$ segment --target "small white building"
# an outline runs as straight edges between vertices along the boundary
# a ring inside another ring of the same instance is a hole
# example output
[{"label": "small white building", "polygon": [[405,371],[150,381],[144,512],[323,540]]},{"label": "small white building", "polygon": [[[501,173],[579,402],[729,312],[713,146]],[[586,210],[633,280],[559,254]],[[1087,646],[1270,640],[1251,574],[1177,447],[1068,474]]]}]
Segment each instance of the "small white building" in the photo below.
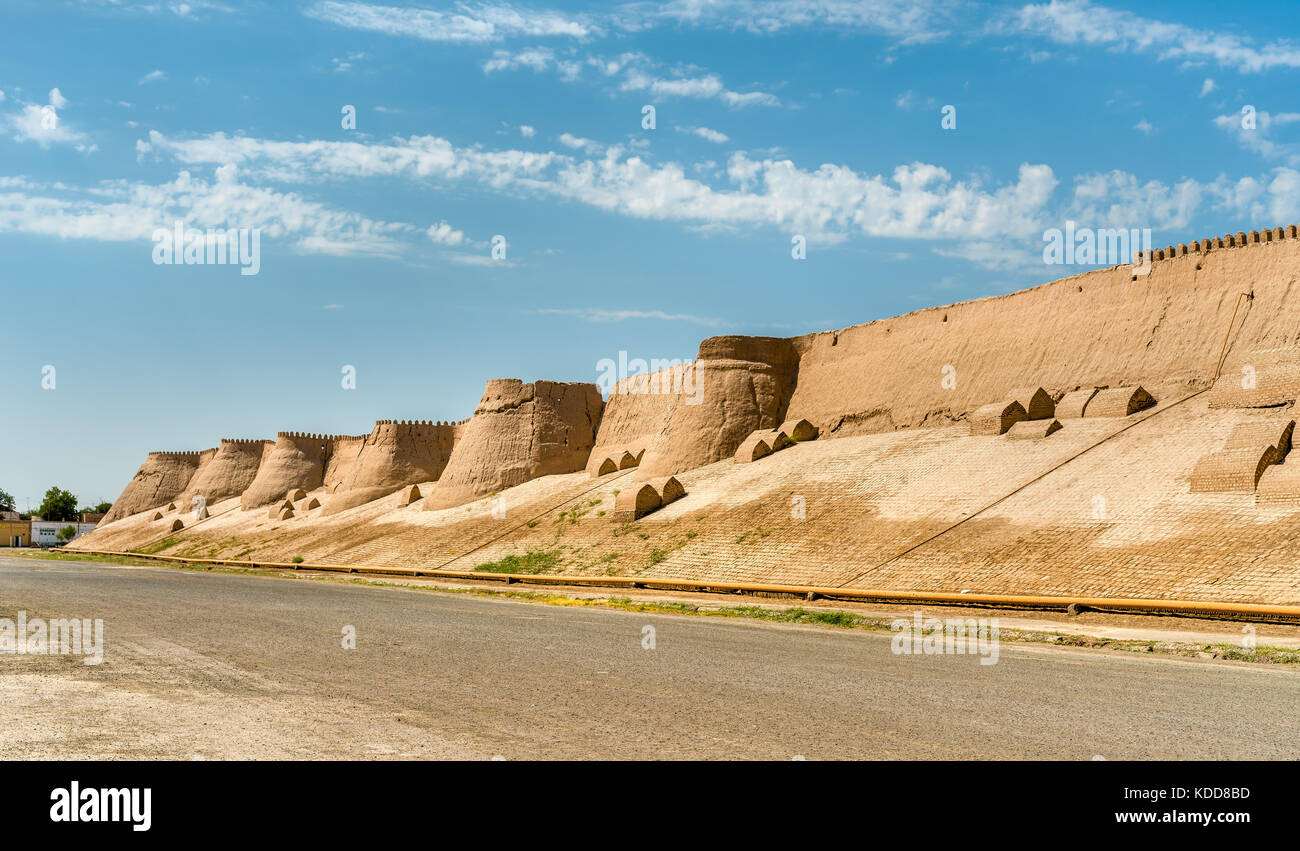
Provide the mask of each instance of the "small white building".
[{"label": "small white building", "polygon": [[67,542],[58,541],[58,531],[66,527],[71,526],[76,530],[74,536],[68,540],[73,540],[91,531],[96,527],[96,523],[85,523],[73,521],[48,521],[33,519],[31,523],[31,544],[40,547],[46,547],[57,546]]}]

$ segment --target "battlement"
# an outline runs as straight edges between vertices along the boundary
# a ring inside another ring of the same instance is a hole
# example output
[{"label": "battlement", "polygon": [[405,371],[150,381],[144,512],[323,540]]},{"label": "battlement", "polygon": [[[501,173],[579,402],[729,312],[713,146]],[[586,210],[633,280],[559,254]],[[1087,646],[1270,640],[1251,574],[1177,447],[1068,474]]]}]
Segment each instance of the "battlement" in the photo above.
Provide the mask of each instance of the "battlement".
[{"label": "battlement", "polygon": [[386,425],[413,426],[453,426],[468,421],[464,420],[457,423],[444,421],[418,420],[414,421],[406,420],[377,420],[375,426]]},{"label": "battlement", "polygon": [[148,453],[148,457],[160,459],[162,458],[178,460],[193,460],[197,462],[202,452],[195,449],[195,451],[153,451]]},{"label": "battlement", "polygon": [[229,439],[223,438],[220,442],[221,446],[255,446],[253,445],[263,446],[274,442],[266,439]]},{"label": "battlement", "polygon": [[328,443],[332,443],[345,440],[354,440],[363,438],[345,435],[334,435],[314,433],[306,433],[285,431],[277,432],[277,439],[307,440],[322,441]]},{"label": "battlement", "polygon": [[[1146,252],[1147,258],[1153,261],[1169,260],[1191,254],[1203,254],[1218,250],[1247,247],[1297,239],[1299,225],[1292,224],[1248,232],[1240,231],[1220,237],[1213,237],[1194,241],[1189,244],[1169,245],[1162,249],[1151,249]],[[1137,251],[1134,255],[1134,264],[1142,262],[1142,253]]]}]

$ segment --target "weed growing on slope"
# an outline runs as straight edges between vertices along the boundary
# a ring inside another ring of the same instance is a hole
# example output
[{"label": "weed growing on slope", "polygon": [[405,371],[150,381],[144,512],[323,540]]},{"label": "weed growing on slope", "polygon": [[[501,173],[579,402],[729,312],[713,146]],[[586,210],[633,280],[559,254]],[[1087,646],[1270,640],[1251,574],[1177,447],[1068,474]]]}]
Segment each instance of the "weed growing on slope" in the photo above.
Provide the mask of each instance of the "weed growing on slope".
[{"label": "weed growing on slope", "polygon": [[523,555],[511,554],[497,561],[479,564],[474,569],[478,572],[517,574],[525,575],[538,574],[550,571],[558,566],[561,556],[560,549],[553,550],[530,550]]}]

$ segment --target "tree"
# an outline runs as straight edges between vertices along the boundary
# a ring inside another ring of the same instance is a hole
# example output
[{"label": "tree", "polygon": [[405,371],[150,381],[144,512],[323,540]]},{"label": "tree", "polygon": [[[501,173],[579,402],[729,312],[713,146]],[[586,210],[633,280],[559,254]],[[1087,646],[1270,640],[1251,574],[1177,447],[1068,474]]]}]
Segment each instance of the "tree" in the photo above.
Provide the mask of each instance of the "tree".
[{"label": "tree", "polygon": [[14,497],[2,489],[0,489],[0,510],[11,511],[16,511]]},{"label": "tree", "polygon": [[76,536],[76,530],[75,526],[69,525],[60,528],[56,533],[56,539],[61,543],[66,543]]},{"label": "tree", "polygon": [[78,510],[80,514],[106,514],[111,508],[112,504],[107,502],[102,502],[90,507],[84,506]]},{"label": "tree", "polygon": [[77,498],[71,493],[56,486],[52,486],[45,494],[44,499],[37,512],[43,520],[52,521],[72,521],[77,519]]}]

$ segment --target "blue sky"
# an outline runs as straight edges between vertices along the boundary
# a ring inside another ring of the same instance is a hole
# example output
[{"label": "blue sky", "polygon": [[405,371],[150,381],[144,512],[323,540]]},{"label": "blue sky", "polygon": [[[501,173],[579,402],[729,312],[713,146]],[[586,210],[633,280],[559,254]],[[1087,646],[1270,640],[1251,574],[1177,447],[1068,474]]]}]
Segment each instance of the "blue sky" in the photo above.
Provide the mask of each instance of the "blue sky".
[{"label": "blue sky", "polygon": [[[278,430],[365,434],[375,419],[460,419],[470,414],[488,377],[596,381],[601,358],[692,358],[700,338],[723,333],[795,335],[1030,286],[1080,270],[1043,264],[1043,230],[1063,226],[1151,228],[1157,245],[1300,220],[1300,107],[1295,103],[1300,21],[1275,3],[1147,2],[1129,5],[820,0],[578,4],[286,2],[282,3],[8,0],[0,33],[0,269],[4,299],[0,485],[24,505],[56,482],[88,502],[113,499],[149,450],[213,447],[220,437],[273,437]],[[178,220],[197,229],[259,228],[261,269],[153,263],[153,232]],[[792,236],[806,238],[807,259],[791,258]],[[356,367],[356,390],[341,388],[343,366]],[[956,129],[941,128],[941,109],[956,107]],[[490,254],[495,235],[506,238],[505,259]],[[356,129],[342,127],[344,106],[355,107]],[[643,128],[643,106],[655,106],[655,128]],[[55,367],[53,390],[41,386],[45,366]]]}]

